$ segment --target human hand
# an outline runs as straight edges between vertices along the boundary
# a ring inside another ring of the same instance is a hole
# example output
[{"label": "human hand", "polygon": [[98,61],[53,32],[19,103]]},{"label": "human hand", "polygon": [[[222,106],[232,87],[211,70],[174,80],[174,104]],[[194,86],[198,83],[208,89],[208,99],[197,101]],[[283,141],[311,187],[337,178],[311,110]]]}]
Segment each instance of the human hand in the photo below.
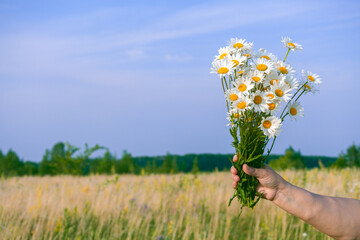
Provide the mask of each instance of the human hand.
[{"label": "human hand", "polygon": [[[255,168],[251,167],[244,163],[243,167],[243,171],[248,175],[253,176],[257,178],[259,182],[257,189],[258,193],[262,193],[264,198],[268,200],[273,201],[276,197],[278,192],[287,186],[287,182],[278,174],[270,167],[268,165],[264,164],[262,168]],[[236,188],[238,181],[239,183],[240,178],[237,174],[238,172],[236,168],[232,166],[231,169],[233,184],[232,183],[233,188]],[[238,158],[235,154],[232,161],[236,163],[238,160]]]}]

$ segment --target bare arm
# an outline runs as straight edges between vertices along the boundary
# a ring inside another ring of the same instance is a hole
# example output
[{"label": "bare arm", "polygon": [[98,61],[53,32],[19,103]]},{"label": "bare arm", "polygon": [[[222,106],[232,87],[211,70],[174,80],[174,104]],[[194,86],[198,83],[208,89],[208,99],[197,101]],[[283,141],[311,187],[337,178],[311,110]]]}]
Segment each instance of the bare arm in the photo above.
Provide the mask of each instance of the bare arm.
[{"label": "bare arm", "polygon": [[[246,174],[256,177],[260,183],[257,189],[258,192],[263,194],[265,198],[271,201],[284,210],[310,224],[320,231],[336,239],[356,239],[360,240],[360,200],[345,198],[325,196],[312,193],[306,190],[293,185],[286,181],[271,168],[266,165],[262,168],[252,168],[244,164],[243,169]],[[235,186],[239,180],[236,169],[232,167],[231,171],[233,174],[233,186]],[[235,155],[234,160],[238,161]]]}]

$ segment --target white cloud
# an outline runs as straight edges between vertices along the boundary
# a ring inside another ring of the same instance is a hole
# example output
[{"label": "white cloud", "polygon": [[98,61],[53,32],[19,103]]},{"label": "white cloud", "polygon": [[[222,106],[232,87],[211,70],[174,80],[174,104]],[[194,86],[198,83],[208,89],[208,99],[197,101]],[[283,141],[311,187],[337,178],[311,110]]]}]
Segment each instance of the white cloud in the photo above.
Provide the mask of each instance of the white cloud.
[{"label": "white cloud", "polygon": [[192,56],[188,54],[182,55],[168,54],[167,53],[164,57],[166,61],[171,62],[175,62],[182,63],[189,62],[192,58]]},{"label": "white cloud", "polygon": [[[263,22],[281,18],[292,17],[302,14],[312,8],[316,8],[319,6],[303,4],[291,9],[285,4],[264,1],[260,4],[252,2],[243,3],[235,2],[224,2],[220,4],[206,4],[188,8],[153,20],[149,17],[148,21],[144,26],[140,25],[124,29],[121,27],[117,29],[118,18],[116,22],[112,18],[123,16],[122,21],[126,21],[127,16],[132,13],[126,13],[125,8],[101,9],[87,13],[41,22],[20,32],[7,35],[3,33],[0,39],[0,51],[3,55],[0,59],[0,74],[7,76],[27,78],[36,77],[48,78],[52,76],[71,78],[75,80],[96,82],[96,76],[106,76],[115,80],[109,82],[117,82],[118,77],[124,74],[124,70],[109,69],[109,63],[125,63],[130,59],[135,60],[147,57],[144,48],[156,42],[218,32],[257,23],[260,30]],[[167,61],[187,62],[193,57],[188,54],[166,54],[163,59]],[[102,26],[109,26],[102,29],[97,25],[100,20]],[[246,10],[256,8],[256,12]],[[98,83],[105,83],[101,78]],[[89,31],[92,25],[95,30]],[[151,12],[151,7],[145,10]],[[53,29],[60,29],[58,33]],[[275,15],[273,9],[277,10]]]}]

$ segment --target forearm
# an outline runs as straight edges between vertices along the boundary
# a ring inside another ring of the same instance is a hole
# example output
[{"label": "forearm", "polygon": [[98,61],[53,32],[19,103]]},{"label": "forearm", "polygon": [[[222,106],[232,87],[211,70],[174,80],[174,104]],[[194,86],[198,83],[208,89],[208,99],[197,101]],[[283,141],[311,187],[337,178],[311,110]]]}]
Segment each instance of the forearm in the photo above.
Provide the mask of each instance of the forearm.
[{"label": "forearm", "polygon": [[278,191],[273,201],[276,205],[288,212],[310,224],[319,230],[332,237],[339,239],[360,239],[360,200],[324,196],[312,193],[308,191],[285,182]]}]

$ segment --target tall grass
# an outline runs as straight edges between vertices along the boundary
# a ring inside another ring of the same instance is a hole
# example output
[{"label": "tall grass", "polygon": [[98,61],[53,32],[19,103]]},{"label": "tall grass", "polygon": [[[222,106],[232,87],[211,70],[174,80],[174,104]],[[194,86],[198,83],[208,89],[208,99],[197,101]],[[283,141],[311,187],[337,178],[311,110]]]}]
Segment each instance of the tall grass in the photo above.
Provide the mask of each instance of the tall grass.
[{"label": "tall grass", "polygon": [[[71,176],[43,177],[28,177],[0,179],[0,239],[252,239],[330,239],[310,226],[283,211],[270,202],[263,200],[256,206],[255,210],[244,209],[243,213],[239,218],[239,204],[235,202],[228,209],[227,204],[233,190],[231,186],[232,181],[230,173],[216,172],[197,176],[184,174],[139,176],[132,175],[75,177]],[[307,171],[296,171],[288,170],[279,173],[289,181],[314,192],[321,194],[358,198],[360,197],[360,171],[352,169],[340,170],[322,170],[314,169]]]}]

